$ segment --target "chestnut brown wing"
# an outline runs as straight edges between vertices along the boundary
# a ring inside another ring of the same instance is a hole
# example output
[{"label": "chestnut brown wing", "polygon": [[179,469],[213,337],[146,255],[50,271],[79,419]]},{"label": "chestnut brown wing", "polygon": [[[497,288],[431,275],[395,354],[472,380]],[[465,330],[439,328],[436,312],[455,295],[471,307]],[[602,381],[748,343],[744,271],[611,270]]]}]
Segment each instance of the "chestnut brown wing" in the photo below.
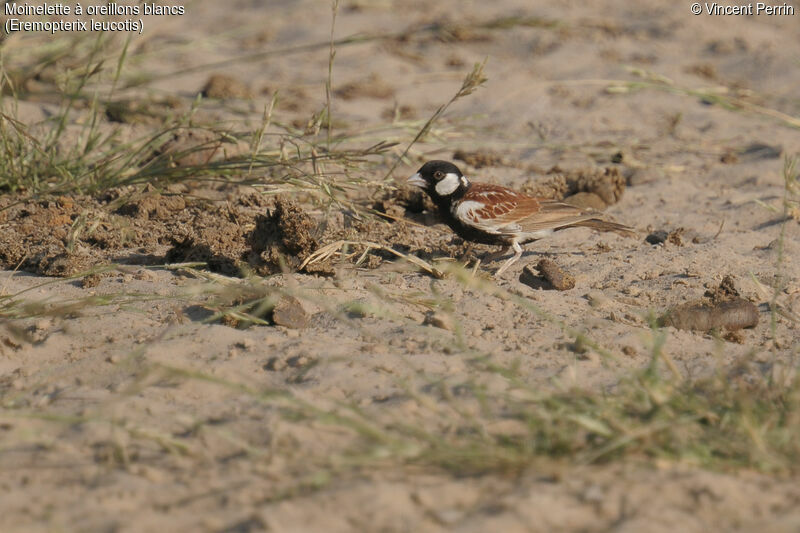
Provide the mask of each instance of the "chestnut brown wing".
[{"label": "chestnut brown wing", "polygon": [[454,214],[464,223],[486,232],[497,235],[506,234],[510,235],[518,232],[520,228],[516,223],[519,219],[538,211],[539,203],[537,199],[518,193],[510,189],[493,185],[473,183],[468,192],[455,207]]},{"label": "chestnut brown wing", "polygon": [[528,196],[503,187],[485,184],[473,184],[459,208],[460,213],[466,222],[480,229],[494,234],[511,236],[522,233],[527,233],[560,228],[591,219],[596,217],[573,206],[560,202]]},{"label": "chestnut brown wing", "polygon": [[536,212],[519,219],[516,222],[520,227],[523,233],[533,232],[551,229],[553,230],[577,224],[589,220],[597,218],[597,214],[589,213],[582,210],[574,206],[553,200],[539,200],[540,209]]}]

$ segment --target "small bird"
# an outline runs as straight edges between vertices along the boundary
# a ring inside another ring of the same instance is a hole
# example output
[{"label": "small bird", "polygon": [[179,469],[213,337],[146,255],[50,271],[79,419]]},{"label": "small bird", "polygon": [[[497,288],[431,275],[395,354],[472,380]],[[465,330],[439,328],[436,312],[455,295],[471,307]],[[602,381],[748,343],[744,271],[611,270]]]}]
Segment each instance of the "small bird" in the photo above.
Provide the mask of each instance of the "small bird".
[{"label": "small bird", "polygon": [[470,182],[453,162],[433,160],[425,163],[418,172],[409,178],[407,182],[423,189],[432,199],[445,223],[462,238],[468,241],[485,244],[502,246],[501,251],[490,254],[488,261],[504,256],[511,247],[516,253],[500,267],[494,276],[499,276],[522,256],[522,245],[545,237],[556,231],[572,227],[588,227],[595,230],[613,232],[626,236],[635,236],[632,228],[602,219],[596,214],[556,200],[532,197],[498,185]]}]

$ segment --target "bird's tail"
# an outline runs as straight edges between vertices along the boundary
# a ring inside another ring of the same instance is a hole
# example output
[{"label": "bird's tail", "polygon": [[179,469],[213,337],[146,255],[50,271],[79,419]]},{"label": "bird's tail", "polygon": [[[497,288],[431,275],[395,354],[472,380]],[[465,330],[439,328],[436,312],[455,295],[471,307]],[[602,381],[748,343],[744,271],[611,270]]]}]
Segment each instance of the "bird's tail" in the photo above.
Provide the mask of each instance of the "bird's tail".
[{"label": "bird's tail", "polygon": [[573,226],[587,227],[598,231],[607,232],[613,232],[625,237],[633,238],[637,236],[633,228],[620,224],[596,218],[592,218],[574,223]]}]

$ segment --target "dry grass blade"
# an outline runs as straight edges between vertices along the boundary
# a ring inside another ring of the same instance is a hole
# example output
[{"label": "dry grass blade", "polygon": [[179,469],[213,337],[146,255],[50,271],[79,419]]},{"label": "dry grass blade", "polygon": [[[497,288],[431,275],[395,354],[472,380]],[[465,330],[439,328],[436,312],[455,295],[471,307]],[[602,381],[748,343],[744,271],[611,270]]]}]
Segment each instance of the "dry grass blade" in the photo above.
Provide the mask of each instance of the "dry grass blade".
[{"label": "dry grass blade", "polygon": [[732,111],[746,111],[775,119],[788,127],[800,129],[800,118],[729,95],[730,89],[726,87],[712,88],[692,88],[678,85],[672,80],[656,73],[636,68],[629,68],[631,73],[643,79],[645,81],[626,81],[606,80],[611,84],[606,87],[606,91],[613,94],[622,94],[642,89],[657,89],[673,93],[697,97],[710,104],[714,104]]},{"label": "dry grass blade", "polygon": [[486,58],[483,62],[474,64],[473,69],[466,75],[458,92],[446,103],[439,107],[418,132],[414,138],[396,160],[383,179],[388,180],[392,175],[398,164],[406,157],[412,146],[425,136],[433,125],[449,107],[453,103],[460,98],[470,95],[489,79],[484,74],[484,69],[486,62]]},{"label": "dry grass blade", "polygon": [[371,249],[376,249],[385,251],[405,260],[418,267],[423,271],[439,279],[446,277],[444,272],[427,262],[415,256],[403,253],[384,245],[367,241],[357,241],[339,240],[322,247],[306,258],[298,269],[301,270],[307,266],[327,259],[346,246],[361,246],[366,248],[365,252]]}]

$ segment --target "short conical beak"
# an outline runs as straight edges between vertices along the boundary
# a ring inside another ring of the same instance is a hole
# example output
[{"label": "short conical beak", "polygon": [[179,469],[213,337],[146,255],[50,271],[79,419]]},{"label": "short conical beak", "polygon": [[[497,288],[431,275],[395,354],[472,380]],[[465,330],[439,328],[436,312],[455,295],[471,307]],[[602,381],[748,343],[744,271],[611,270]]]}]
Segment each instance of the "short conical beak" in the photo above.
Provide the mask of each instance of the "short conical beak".
[{"label": "short conical beak", "polygon": [[418,172],[410,177],[407,181],[407,183],[423,188],[428,187],[426,182]]}]

